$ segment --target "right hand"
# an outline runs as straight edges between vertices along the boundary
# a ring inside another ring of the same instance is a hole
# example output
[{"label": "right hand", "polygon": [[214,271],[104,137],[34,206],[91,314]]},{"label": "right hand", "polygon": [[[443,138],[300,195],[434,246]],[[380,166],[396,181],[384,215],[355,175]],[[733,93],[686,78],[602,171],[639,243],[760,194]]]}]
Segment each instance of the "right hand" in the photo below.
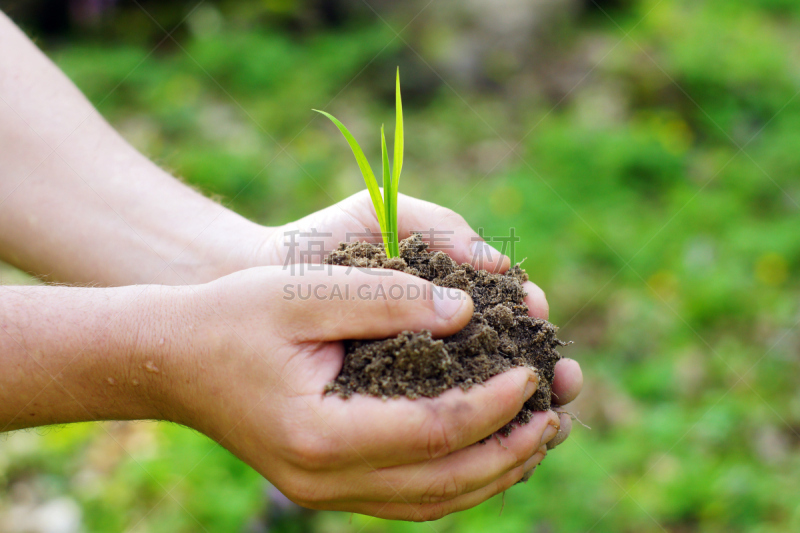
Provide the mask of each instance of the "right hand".
[{"label": "right hand", "polygon": [[[536,413],[529,424],[515,429],[509,437],[484,439],[509,422],[536,389],[538,377],[529,369],[515,368],[465,392],[457,388],[432,399],[382,399],[357,395],[347,400],[323,394],[324,386],[338,375],[344,358],[343,339],[392,337],[404,330],[430,329],[437,338],[451,335],[467,324],[474,308],[465,292],[457,299],[432,300],[430,283],[394,270],[389,277],[339,266],[294,276],[281,267],[261,267],[238,272],[205,285],[169,290],[182,294],[177,309],[178,322],[170,325],[170,342],[163,344],[159,363],[165,366],[164,402],[170,406],[170,418],[207,434],[261,473],[297,504],[317,509],[344,510],[392,519],[429,520],[473,506],[509,488],[540,462],[559,427],[559,418],[552,412]],[[413,285],[428,298],[364,299],[287,298],[286,286],[327,287],[327,295],[335,284],[351,295],[374,293],[379,285],[407,292]]]}]

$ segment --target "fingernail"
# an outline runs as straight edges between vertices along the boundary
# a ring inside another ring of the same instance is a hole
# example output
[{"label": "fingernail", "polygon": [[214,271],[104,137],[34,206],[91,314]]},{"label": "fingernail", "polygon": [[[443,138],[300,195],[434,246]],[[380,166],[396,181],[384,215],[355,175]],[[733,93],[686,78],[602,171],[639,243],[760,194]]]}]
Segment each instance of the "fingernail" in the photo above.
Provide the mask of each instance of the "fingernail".
[{"label": "fingernail", "polygon": [[547,427],[545,429],[542,435],[540,446],[543,446],[554,438],[558,432],[560,425],[560,421],[557,415],[550,410],[549,414],[553,414],[549,418]]},{"label": "fingernail", "polygon": [[534,394],[538,388],[538,375],[532,373],[531,376],[525,387],[524,396],[527,401],[530,397]]},{"label": "fingernail", "polygon": [[544,445],[555,437],[558,431],[558,429],[552,425],[548,425],[542,435],[541,441],[541,445]]},{"label": "fingernail", "polygon": [[472,259],[472,264],[480,264],[484,262],[501,262],[503,255],[495,248],[483,241],[476,241],[471,245]]},{"label": "fingernail", "polygon": [[433,291],[432,297],[435,311],[438,316],[444,320],[448,320],[458,313],[468,296],[464,291],[450,288],[443,289],[437,286]]},{"label": "fingernail", "polygon": [[572,425],[572,420],[570,415],[566,413],[559,413],[560,426],[556,437],[547,444],[547,449],[552,449],[564,442],[570,434]]}]

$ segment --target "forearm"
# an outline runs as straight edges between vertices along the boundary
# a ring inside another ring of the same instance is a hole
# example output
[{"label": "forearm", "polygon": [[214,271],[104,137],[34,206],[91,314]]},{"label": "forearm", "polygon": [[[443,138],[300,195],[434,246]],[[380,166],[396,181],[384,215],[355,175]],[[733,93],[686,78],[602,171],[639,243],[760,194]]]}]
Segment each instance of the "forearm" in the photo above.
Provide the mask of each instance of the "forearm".
[{"label": "forearm", "polygon": [[165,381],[178,378],[169,361],[164,361],[160,339],[169,336],[170,321],[164,319],[175,312],[168,293],[180,289],[154,286],[106,289],[55,287],[0,287],[0,432],[27,427],[83,421],[169,418],[171,412],[163,392],[170,390]]},{"label": "forearm", "polygon": [[269,230],[250,222],[179,182],[141,155],[110,127],[77,88],[0,12],[0,126],[0,255],[0,259],[50,280],[111,285],[142,283],[179,284],[204,282],[251,265]]}]

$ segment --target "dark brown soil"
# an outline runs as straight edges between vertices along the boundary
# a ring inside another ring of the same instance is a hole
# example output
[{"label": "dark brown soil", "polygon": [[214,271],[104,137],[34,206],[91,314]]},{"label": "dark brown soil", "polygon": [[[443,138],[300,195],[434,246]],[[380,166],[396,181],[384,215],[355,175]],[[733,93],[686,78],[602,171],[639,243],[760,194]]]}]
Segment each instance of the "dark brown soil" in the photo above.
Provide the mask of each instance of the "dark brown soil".
[{"label": "dark brown soil", "polygon": [[515,423],[523,424],[529,421],[534,411],[549,410],[551,402],[551,388],[555,364],[561,358],[556,348],[566,344],[556,338],[557,327],[544,320],[529,317],[521,283],[528,280],[527,274],[517,265],[503,275],[475,269],[467,263],[459,265],[443,252],[427,252],[427,245],[417,234],[400,242],[400,258],[387,259],[382,246],[362,242],[343,244],[326,258],[326,264],[392,269],[409,273],[427,280],[438,286],[462,289],[472,296],[475,307],[473,318],[464,329],[452,336],[437,340],[432,338],[430,331],[412,332],[406,331],[394,338],[374,341],[346,341],[344,365],[338,377],[326,387],[326,393],[348,397],[354,393],[385,397],[434,397],[455,386],[467,389],[513,367],[524,366],[536,369],[540,378],[538,390],[526,403],[515,419],[502,429],[501,433],[507,435]]}]

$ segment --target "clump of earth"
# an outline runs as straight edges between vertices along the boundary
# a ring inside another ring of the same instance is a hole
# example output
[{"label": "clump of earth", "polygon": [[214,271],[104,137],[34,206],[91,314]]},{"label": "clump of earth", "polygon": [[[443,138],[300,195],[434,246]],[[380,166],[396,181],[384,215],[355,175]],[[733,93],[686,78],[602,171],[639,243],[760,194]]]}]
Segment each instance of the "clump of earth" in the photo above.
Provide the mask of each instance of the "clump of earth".
[{"label": "clump of earth", "polygon": [[474,314],[466,327],[450,337],[435,340],[429,331],[405,331],[392,339],[346,341],[344,364],[338,376],[326,388],[326,393],[339,395],[346,398],[356,393],[386,398],[405,396],[409,398],[434,397],[453,387],[460,387],[465,390],[509,369],[522,366],[535,369],[539,376],[539,387],[512,421],[499,431],[507,436],[515,424],[524,424],[531,420],[532,412],[550,410],[555,365],[560,358],[557,348],[567,344],[556,337],[558,328],[546,320],[529,317],[524,298],[526,294],[522,285],[529,277],[518,264],[502,274],[479,270],[466,263],[459,265],[442,251],[428,252],[428,244],[415,234],[400,242],[400,257],[387,258],[383,246],[364,242],[343,243],[324,260],[326,264],[368,268],[382,268],[400,271],[420,277],[440,287],[460,289],[468,293],[474,302]]}]

